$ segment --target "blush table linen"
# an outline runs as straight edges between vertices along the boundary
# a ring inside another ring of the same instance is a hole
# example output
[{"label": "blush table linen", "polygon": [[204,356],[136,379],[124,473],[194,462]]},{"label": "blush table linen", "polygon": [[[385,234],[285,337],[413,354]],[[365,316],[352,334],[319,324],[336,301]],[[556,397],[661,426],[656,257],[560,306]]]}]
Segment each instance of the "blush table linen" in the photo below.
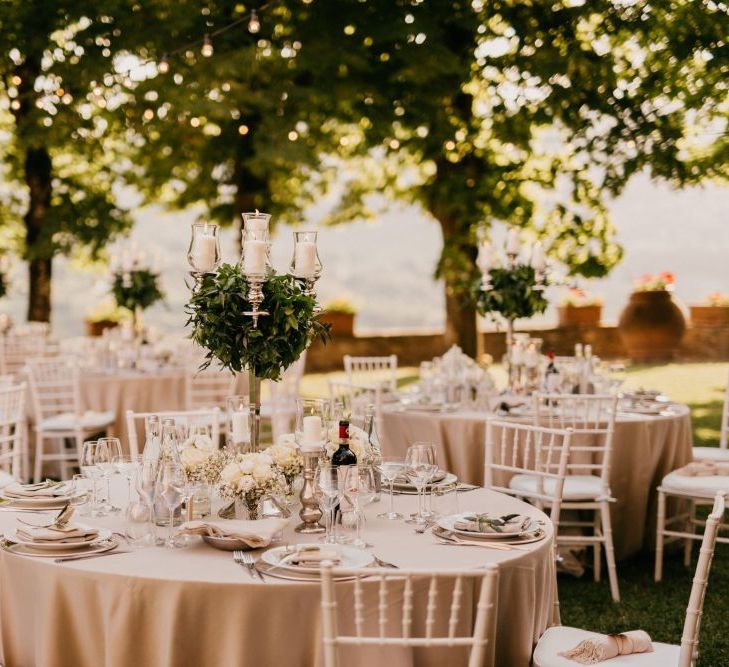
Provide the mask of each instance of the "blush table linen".
[{"label": "blush table linen", "polygon": [[[197,540],[191,547],[174,550],[155,548],[56,565],[51,559],[29,558],[0,551],[0,634],[3,662],[6,666],[83,667],[143,665],[187,667],[209,665],[315,667],[322,665],[320,630],[320,591],[318,582],[295,582],[267,576],[263,582],[250,578],[246,570],[233,562],[230,553],[217,551]],[[404,522],[378,519],[386,500],[367,509],[366,537],[378,557],[403,567],[426,568],[478,568],[493,562],[500,566],[497,622],[486,666],[528,667],[535,642],[550,623],[555,592],[555,580],[551,525],[547,517],[536,509],[506,495],[481,489],[459,494],[461,511],[523,512],[545,522],[546,539],[509,551],[439,545],[431,534],[418,535]],[[396,667],[465,666],[465,654],[454,648],[448,654],[432,650],[376,647],[367,651],[344,649],[340,657],[350,667],[380,664]],[[396,509],[407,513],[416,510],[414,496],[396,496]],[[308,541],[292,530],[297,522],[293,517],[284,534],[284,543]],[[16,524],[14,512],[2,512],[0,522],[3,532]],[[122,522],[115,518],[84,520],[119,530]],[[352,607],[343,608],[344,624]],[[448,602],[441,611],[448,613]]]},{"label": "blush table linen", "polygon": [[[616,502],[610,505],[616,556],[623,558],[639,551],[653,539],[657,497],[656,489],[665,475],[692,460],[692,432],[689,408],[683,405],[672,407],[673,413],[656,416],[621,414],[616,418],[610,476],[611,490]],[[409,445],[419,441],[431,442],[436,445],[439,466],[459,476],[460,481],[482,485],[484,480],[485,434],[486,420],[496,418],[483,413],[467,412],[437,413],[389,408],[383,412],[381,442],[384,456],[404,456]]]}]

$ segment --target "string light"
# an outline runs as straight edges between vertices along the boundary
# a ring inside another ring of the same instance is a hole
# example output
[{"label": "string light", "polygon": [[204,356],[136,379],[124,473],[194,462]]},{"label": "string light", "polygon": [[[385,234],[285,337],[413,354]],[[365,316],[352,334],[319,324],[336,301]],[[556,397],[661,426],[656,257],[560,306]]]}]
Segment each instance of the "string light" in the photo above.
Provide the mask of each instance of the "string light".
[{"label": "string light", "polygon": [[256,10],[252,10],[248,24],[248,31],[253,34],[257,34],[260,30],[261,25],[260,24]]},{"label": "string light", "polygon": [[166,51],[165,53],[162,54],[162,57],[158,65],[158,71],[163,74],[166,74],[169,70],[169,63]]},{"label": "string light", "polygon": [[205,34],[203,44],[201,48],[201,54],[205,57],[211,57],[214,52],[213,46],[209,34]]}]

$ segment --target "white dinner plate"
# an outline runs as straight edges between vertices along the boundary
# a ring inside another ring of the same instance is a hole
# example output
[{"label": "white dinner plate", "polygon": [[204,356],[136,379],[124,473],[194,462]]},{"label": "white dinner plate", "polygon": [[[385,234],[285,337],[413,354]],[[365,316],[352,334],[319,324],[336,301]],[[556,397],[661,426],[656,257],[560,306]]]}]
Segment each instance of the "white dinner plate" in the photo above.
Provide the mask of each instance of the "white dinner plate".
[{"label": "white dinner plate", "polygon": [[[432,484],[427,484],[426,489],[439,486],[453,484],[458,481],[457,475],[448,472],[440,471],[444,473],[443,477]],[[396,482],[393,485],[394,488],[401,491],[406,490],[416,491],[416,487],[412,483],[406,482]],[[387,488],[388,484],[384,486]]]},{"label": "white dinner plate", "polygon": [[52,551],[37,549],[26,545],[18,544],[11,544],[3,547],[7,552],[18,555],[42,558],[57,558],[65,556],[88,555],[103,553],[117,549],[120,543],[112,539],[107,542],[97,542],[85,548]]},{"label": "white dinner plate", "polygon": [[374,557],[368,552],[344,545],[333,545],[317,543],[318,544],[305,544],[276,547],[265,551],[261,556],[261,560],[267,564],[285,570],[318,574],[320,569],[318,565],[305,567],[282,562],[292,555],[297,547],[315,547],[322,549],[336,551],[341,559],[336,565],[345,568],[366,568],[374,562]]},{"label": "white dinner plate", "polygon": [[0,499],[9,503],[14,507],[25,509],[60,509],[69,503],[73,503],[85,497],[85,493],[66,495],[55,497],[31,498],[20,498],[12,496],[8,496],[0,491]]},{"label": "white dinner plate", "polygon": [[[112,535],[111,531],[104,529],[100,529],[96,537],[88,538],[79,538],[73,541],[66,541],[62,543],[54,542],[48,542],[42,543],[24,539],[17,535],[17,527],[5,532],[4,537],[7,541],[42,551],[59,551],[72,550],[91,546],[101,542],[108,541]],[[89,529],[89,526],[81,525],[79,526],[84,529]]]},{"label": "white dinner plate", "polygon": [[[472,511],[458,514],[446,516],[437,520],[437,525],[441,528],[453,532],[457,535],[470,539],[485,540],[495,540],[512,539],[524,536],[534,532],[535,527],[531,522],[524,530],[505,532],[497,532],[481,533],[456,529],[455,524],[466,517],[474,514]],[[523,515],[519,515],[516,520],[523,522],[527,517]],[[498,516],[494,514],[494,519]]]}]

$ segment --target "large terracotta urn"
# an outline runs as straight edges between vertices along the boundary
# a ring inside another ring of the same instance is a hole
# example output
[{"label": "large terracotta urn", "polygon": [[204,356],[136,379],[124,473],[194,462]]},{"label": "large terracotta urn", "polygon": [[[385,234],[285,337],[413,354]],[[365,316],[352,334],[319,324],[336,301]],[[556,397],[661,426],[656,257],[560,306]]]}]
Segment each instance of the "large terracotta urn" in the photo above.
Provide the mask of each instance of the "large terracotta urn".
[{"label": "large terracotta urn", "polygon": [[665,290],[637,291],[631,294],[629,302],[621,314],[618,327],[621,338],[631,360],[638,362],[646,362],[663,361],[672,359],[679,346],[686,328],[685,318],[680,308],[673,300],[670,292]]}]

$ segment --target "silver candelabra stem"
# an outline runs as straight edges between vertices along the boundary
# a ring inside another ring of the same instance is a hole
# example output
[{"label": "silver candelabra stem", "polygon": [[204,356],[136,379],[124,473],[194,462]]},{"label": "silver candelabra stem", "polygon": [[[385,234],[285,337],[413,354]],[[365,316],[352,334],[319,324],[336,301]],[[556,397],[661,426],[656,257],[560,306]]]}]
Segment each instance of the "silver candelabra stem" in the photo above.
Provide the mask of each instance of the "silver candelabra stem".
[{"label": "silver candelabra stem", "polygon": [[259,309],[264,299],[263,290],[263,285],[265,281],[265,278],[248,276],[247,279],[249,288],[247,297],[252,307],[251,311],[248,311],[243,314],[253,317],[254,328],[257,328],[258,320],[259,316],[268,315],[268,312]]},{"label": "silver candelabra stem", "polygon": [[[317,277],[297,278],[302,282],[303,286],[302,292],[305,296],[313,298],[316,302],[316,295],[315,286],[318,279],[318,275]],[[319,313],[323,310],[317,303],[314,309],[314,313]]]},{"label": "silver candelabra stem", "polygon": [[304,460],[304,469],[303,474],[304,482],[300,494],[301,509],[298,513],[303,522],[295,527],[295,531],[304,534],[316,534],[325,532],[325,528],[318,524],[322,517],[322,513],[315,494],[314,479],[321,451],[302,451],[302,455]]}]

